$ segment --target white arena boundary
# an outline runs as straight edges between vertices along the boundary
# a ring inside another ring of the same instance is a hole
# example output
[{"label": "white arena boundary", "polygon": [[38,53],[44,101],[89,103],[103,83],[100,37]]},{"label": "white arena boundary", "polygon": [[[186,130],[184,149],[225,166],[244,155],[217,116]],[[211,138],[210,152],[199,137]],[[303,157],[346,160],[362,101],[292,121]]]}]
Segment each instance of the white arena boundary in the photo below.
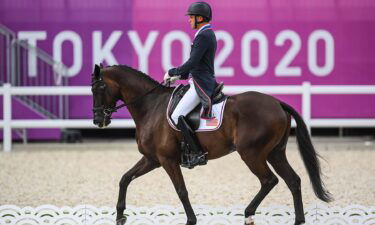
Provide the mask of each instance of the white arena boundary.
[{"label": "white arena boundary", "polygon": [[[269,94],[296,95],[302,95],[302,115],[309,129],[312,127],[375,127],[375,119],[355,119],[351,118],[345,119],[323,118],[311,118],[311,95],[327,95],[331,94],[340,95],[375,94],[375,85],[312,85],[308,82],[305,82],[301,85],[264,86],[235,86],[228,85],[224,87],[224,92],[228,94],[234,94],[249,91],[257,91]],[[87,86],[51,87],[46,86],[28,87],[13,87],[9,84],[4,84],[0,89],[0,95],[3,95],[3,112],[4,118],[0,122],[0,126],[3,130],[3,150],[7,152],[11,151],[12,138],[11,133],[11,128],[95,128],[91,119],[77,119],[59,120],[37,119],[32,120],[12,119],[12,110],[11,97],[14,95],[91,95],[91,87]],[[134,128],[135,126],[133,119],[114,119],[109,127],[116,128]]]},{"label": "white arena boundary", "polygon": [[[13,205],[2,205],[0,208],[0,224],[5,225],[60,225],[64,224],[75,225],[114,225],[116,213],[115,208],[103,207],[97,208],[90,205],[81,205],[74,207],[58,207],[51,205],[44,205],[37,207],[25,207],[21,208]],[[321,204],[312,204],[305,208],[306,225],[375,225],[375,207],[368,207],[357,205],[352,205],[345,207],[331,207]],[[127,216],[127,225],[175,225],[186,224],[186,216],[182,207],[178,208],[160,205],[153,207],[142,207],[138,208],[130,206],[125,212]],[[204,225],[237,225],[244,223],[244,217],[243,213],[245,206],[218,207],[203,206],[193,206],[198,220],[197,224]],[[257,225],[269,225],[294,224],[294,208],[283,206],[271,206],[264,208],[260,208],[255,215],[254,220]]]}]

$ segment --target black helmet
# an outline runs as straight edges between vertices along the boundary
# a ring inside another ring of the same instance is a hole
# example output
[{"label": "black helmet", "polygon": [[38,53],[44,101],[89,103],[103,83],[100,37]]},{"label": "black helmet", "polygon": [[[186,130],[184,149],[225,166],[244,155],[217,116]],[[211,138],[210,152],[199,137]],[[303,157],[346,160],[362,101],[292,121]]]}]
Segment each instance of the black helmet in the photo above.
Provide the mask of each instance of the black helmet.
[{"label": "black helmet", "polygon": [[208,21],[210,21],[212,18],[212,12],[211,8],[209,4],[205,2],[193,2],[189,7],[186,15],[198,15],[203,17]]}]

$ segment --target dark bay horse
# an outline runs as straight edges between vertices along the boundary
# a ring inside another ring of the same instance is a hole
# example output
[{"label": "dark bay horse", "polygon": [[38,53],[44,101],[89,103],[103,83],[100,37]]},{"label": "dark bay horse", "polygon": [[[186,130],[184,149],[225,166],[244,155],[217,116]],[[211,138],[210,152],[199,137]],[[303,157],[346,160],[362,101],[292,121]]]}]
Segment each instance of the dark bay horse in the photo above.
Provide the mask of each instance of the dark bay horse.
[{"label": "dark bay horse", "polygon": [[[319,162],[304,121],[298,113],[290,106],[278,100],[271,96],[256,92],[247,92],[229,97],[224,111],[224,118],[220,130],[198,133],[198,138],[204,151],[208,153],[208,160],[215,159],[236,151],[247,166],[258,178],[261,184],[260,190],[246,208],[244,212],[245,224],[253,224],[253,217],[258,206],[271,190],[278,182],[278,177],[270,170],[267,161],[286,183],[293,196],[295,212],[295,224],[302,224],[305,220],[301,192],[301,181],[288,162],[286,156],[286,147],[290,132],[291,115],[297,123],[296,134],[299,150],[311,181],[313,189],[317,197],[323,201],[327,202],[331,200],[330,193],[326,190],[322,181]],[[189,200],[180,165],[180,146],[181,134],[171,128],[166,119],[166,110],[173,88],[163,86],[145,74],[127,66],[114,66],[103,68],[96,65],[92,79],[92,87],[94,106],[94,124],[100,127],[105,127],[110,123],[111,115],[116,109],[116,101],[123,100],[136,124],[136,139],[139,151],[143,156],[131,169],[124,174],[120,181],[117,208],[117,225],[124,225],[127,219],[123,214],[126,207],[126,196],[127,188],[131,181],[159,167],[163,167],[169,176],[182,203],[187,216],[187,225],[196,224],[197,220]]]}]

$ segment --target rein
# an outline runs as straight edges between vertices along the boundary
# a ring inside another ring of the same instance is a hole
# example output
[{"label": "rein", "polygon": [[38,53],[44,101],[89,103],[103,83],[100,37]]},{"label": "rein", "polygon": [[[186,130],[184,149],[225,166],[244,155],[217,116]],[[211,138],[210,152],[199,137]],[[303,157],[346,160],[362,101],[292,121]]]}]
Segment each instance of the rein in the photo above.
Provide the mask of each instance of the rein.
[{"label": "rein", "polygon": [[[139,96],[134,99],[128,103],[125,103],[125,100],[124,103],[118,106],[106,108],[103,107],[105,106],[95,107],[94,110],[101,109],[102,109],[104,114],[106,115],[110,115],[114,112],[117,112],[117,110],[126,106],[132,105],[133,104],[140,100],[142,98],[149,94],[161,86],[165,85],[164,84],[164,81],[162,81],[156,86],[151,89],[141,96]],[[167,86],[169,85],[167,82]],[[98,80],[101,81],[103,80]]]}]

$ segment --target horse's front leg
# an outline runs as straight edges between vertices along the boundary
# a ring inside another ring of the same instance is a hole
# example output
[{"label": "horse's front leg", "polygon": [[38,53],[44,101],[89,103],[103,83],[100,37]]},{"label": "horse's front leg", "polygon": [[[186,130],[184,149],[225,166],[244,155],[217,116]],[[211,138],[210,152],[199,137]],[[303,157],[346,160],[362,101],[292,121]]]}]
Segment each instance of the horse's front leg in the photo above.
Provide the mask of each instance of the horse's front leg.
[{"label": "horse's front leg", "polygon": [[183,205],[185,212],[187,216],[187,225],[194,225],[197,223],[197,219],[195,215],[189,200],[187,191],[179,163],[177,159],[164,158],[161,162],[162,167],[165,169],[169,176],[172,181],[176,191]]},{"label": "horse's front leg", "polygon": [[142,157],[133,167],[122,176],[119,186],[119,193],[118,200],[116,208],[117,210],[116,225],[124,225],[126,221],[126,217],[122,214],[126,208],[126,196],[127,188],[131,181],[138,177],[142,176],[143,175],[160,166],[158,162],[151,160],[145,157]]}]

